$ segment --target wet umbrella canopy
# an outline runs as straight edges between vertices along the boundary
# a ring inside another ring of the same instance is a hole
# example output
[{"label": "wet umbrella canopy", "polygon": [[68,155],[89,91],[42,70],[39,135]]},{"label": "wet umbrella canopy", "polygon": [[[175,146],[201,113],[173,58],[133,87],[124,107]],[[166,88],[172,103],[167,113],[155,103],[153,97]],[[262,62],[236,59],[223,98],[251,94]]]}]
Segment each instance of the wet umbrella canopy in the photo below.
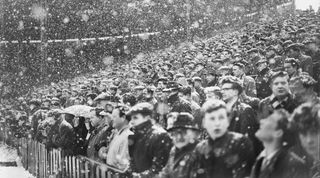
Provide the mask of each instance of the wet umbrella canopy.
[{"label": "wet umbrella canopy", "polygon": [[71,114],[77,117],[90,117],[94,111],[95,111],[93,107],[88,106],[84,105],[75,105],[71,106],[67,108],[65,108],[62,112],[62,113]]}]

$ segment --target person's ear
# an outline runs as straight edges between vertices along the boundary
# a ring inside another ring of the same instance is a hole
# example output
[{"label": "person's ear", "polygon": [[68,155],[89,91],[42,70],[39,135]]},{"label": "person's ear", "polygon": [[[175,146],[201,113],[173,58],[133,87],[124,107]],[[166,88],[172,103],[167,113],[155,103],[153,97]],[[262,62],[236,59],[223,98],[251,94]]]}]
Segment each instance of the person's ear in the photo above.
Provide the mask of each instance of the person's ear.
[{"label": "person's ear", "polygon": [[274,133],[277,138],[281,138],[282,137],[284,133],[283,130],[278,130],[274,132]]}]

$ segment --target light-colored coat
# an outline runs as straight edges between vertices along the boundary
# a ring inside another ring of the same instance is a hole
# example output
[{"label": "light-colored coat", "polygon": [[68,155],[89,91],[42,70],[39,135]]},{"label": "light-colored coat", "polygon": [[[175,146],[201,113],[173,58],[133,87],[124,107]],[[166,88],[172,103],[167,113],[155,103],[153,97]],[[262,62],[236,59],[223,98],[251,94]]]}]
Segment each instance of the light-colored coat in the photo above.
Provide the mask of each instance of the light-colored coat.
[{"label": "light-colored coat", "polygon": [[110,165],[122,170],[126,169],[129,165],[129,159],[130,159],[128,147],[128,136],[133,134],[134,133],[129,130],[129,127],[126,127],[121,130],[117,131],[115,131],[113,135],[110,143],[108,148],[107,157],[106,161],[108,165]]}]

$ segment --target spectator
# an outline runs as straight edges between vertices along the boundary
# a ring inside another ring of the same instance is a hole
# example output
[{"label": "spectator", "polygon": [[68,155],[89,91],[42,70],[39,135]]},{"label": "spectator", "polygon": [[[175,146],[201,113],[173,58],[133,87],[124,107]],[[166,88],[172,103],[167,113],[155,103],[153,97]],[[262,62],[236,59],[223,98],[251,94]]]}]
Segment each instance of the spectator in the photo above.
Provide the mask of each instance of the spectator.
[{"label": "spectator", "polygon": [[103,161],[99,156],[99,149],[104,146],[107,146],[108,142],[108,138],[110,137],[111,133],[110,129],[112,126],[108,123],[106,118],[103,116],[107,114],[108,113],[103,112],[103,110],[99,108],[98,108],[94,110],[94,115],[89,118],[89,122],[90,122],[94,129],[89,133],[89,138],[87,135],[88,140],[87,153],[87,157],[96,161],[103,162]]},{"label": "spectator", "polygon": [[208,134],[208,138],[200,142],[195,149],[195,157],[191,169],[191,177],[209,177],[213,175],[218,178],[227,178],[231,177],[238,178],[248,176],[252,163],[254,157],[252,153],[253,151],[253,147],[250,139],[239,133],[228,131],[228,129],[230,122],[226,105],[221,100],[212,100],[206,102],[202,107],[204,115],[203,125]]},{"label": "spectator", "polygon": [[130,117],[126,115],[126,112],[130,109],[126,106],[122,106],[120,105],[115,108],[112,113],[113,126],[115,129],[110,139],[110,143],[107,147],[109,148],[105,147],[100,148],[99,153],[100,157],[106,159],[106,163],[121,170],[125,170],[128,169],[129,165],[130,155],[129,157],[128,142],[128,136],[134,134],[130,131],[129,127],[129,123],[131,119]]},{"label": "spectator", "polygon": [[308,169],[301,159],[298,159],[294,153],[288,151],[288,146],[292,144],[290,140],[292,137],[290,130],[288,130],[289,126],[289,122],[288,119],[289,115],[287,111],[283,109],[274,110],[273,114],[269,115],[267,118],[260,120],[260,127],[256,134],[257,138],[262,141],[264,146],[264,150],[260,154],[256,160],[255,164],[252,170],[251,176],[252,178],[265,177],[271,178],[276,177],[282,178],[286,177],[297,178],[303,178],[308,176]]},{"label": "spectator", "polygon": [[317,93],[315,93],[314,89],[317,83],[310,75],[306,73],[292,78],[291,78],[289,82],[290,91],[291,91],[294,97],[295,101],[299,102],[296,104],[300,104],[308,102],[319,103],[320,101],[317,95]]},{"label": "spectator", "polygon": [[317,177],[320,173],[320,152],[319,148],[320,142],[319,137],[320,139],[320,130],[319,132],[320,124],[320,119],[319,115],[320,105],[312,103],[304,103],[297,108],[292,115],[293,122],[297,130],[298,134],[299,142],[292,150],[299,155],[302,159],[308,165],[310,169],[310,173],[309,177]]},{"label": "spectator", "polygon": [[159,176],[161,178],[177,178],[190,177],[191,164],[192,160],[192,153],[194,149],[198,142],[199,129],[199,125],[196,124],[192,115],[188,113],[179,113],[175,118],[171,117],[172,121],[172,125],[168,124],[168,130],[173,140],[174,145],[170,152],[169,161],[163,169]]},{"label": "spectator", "polygon": [[231,76],[226,76],[220,80],[221,85],[222,95],[222,99],[226,102],[226,106],[228,110],[230,119],[229,126],[228,130],[235,132],[240,133],[249,137],[253,143],[255,154],[256,156],[260,151],[261,147],[261,143],[256,139],[254,135],[258,127],[258,122],[256,118],[256,114],[252,108],[248,105],[239,101],[239,96],[242,91],[241,81],[235,77]]},{"label": "spectator", "polygon": [[158,126],[152,124],[151,121],[153,109],[152,105],[148,103],[139,103],[130,109],[129,113],[127,114],[131,116],[131,124],[134,128],[132,130],[134,134],[129,136],[129,144],[130,164],[133,175],[147,176],[151,177],[159,173],[166,164],[168,160],[169,154],[172,144],[172,142],[168,134],[165,130]]},{"label": "spectator", "polygon": [[258,117],[261,119],[268,117],[275,109],[279,109],[282,108],[286,110],[290,113],[292,113],[296,106],[296,102],[293,100],[293,96],[289,93],[289,86],[288,82],[289,78],[288,74],[286,72],[278,71],[280,72],[275,72],[270,78],[270,84],[272,91],[272,95],[262,100],[261,101],[259,105]]}]

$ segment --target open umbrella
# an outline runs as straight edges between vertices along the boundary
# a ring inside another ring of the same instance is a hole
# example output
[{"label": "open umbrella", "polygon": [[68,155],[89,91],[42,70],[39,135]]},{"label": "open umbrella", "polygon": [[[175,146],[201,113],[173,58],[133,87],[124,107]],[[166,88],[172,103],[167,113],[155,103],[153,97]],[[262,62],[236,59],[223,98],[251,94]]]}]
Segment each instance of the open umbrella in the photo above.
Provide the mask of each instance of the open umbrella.
[{"label": "open umbrella", "polygon": [[94,112],[94,108],[89,106],[83,105],[74,105],[64,109],[62,113],[71,114],[77,117],[90,117]]}]

